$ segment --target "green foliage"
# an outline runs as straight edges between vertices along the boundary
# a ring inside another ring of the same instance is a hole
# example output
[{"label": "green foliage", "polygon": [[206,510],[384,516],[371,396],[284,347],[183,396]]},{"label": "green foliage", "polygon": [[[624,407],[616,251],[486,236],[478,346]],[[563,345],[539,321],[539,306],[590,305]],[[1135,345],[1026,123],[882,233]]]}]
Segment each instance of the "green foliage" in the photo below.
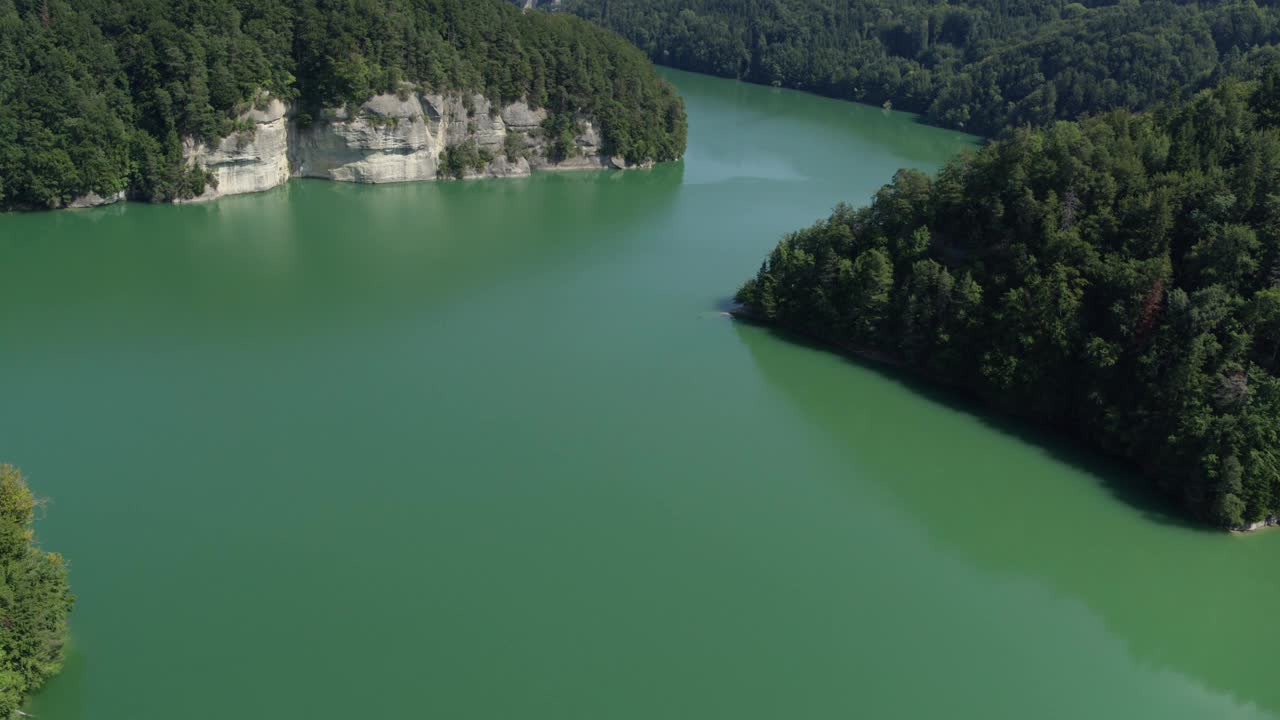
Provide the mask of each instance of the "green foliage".
[{"label": "green foliage", "polygon": [[518,131],[509,130],[504,139],[504,154],[508,161],[514,162],[527,154],[527,148],[526,135]]},{"label": "green foliage", "polygon": [[63,647],[67,638],[67,617],[74,603],[67,583],[67,565],[59,554],[41,551],[35,544],[32,524],[37,503],[18,469],[9,465],[0,465],[0,717],[13,717],[27,694],[35,690],[60,669],[63,661]]},{"label": "green foliage", "polygon": [[440,177],[463,179],[469,171],[481,172],[494,158],[491,152],[484,148],[479,148],[473,139],[469,139],[464,142],[448,146],[440,153],[438,173]]},{"label": "green foliage", "polygon": [[192,196],[202,191],[208,177],[183,163],[183,139],[212,141],[237,131],[236,115],[271,95],[294,102],[301,122],[309,122],[322,106],[357,106],[374,93],[401,91],[406,80],[436,91],[480,92],[499,104],[522,98],[558,118],[594,117],[607,151],[637,159],[670,160],[684,153],[684,106],[669,84],[658,77],[643,54],[614,35],[568,15],[526,14],[499,0],[67,0],[0,0],[0,207],[57,207],[92,190],[104,196],[126,189],[131,197],[161,201]]},{"label": "green foliage", "polygon": [[1208,0],[1198,3],[1164,0],[1118,3],[1038,2],[994,0],[953,0],[947,3],[916,0],[564,0],[568,10],[624,35],[657,62],[680,68],[921,113],[932,123],[993,135],[1008,127],[1043,124],[1122,107],[1138,110],[1179,94],[1204,88],[1229,74],[1250,78],[1275,55],[1280,36],[1280,12],[1274,4],[1239,0]]},{"label": "green foliage", "polygon": [[558,163],[575,156],[578,152],[576,142],[578,131],[577,122],[571,117],[564,115],[554,115],[547,118],[542,127],[543,136],[547,139],[547,154],[550,161]]},{"label": "green foliage", "polygon": [[838,206],[829,219],[785,237],[737,297],[756,316],[847,348],[888,356],[977,394],[1010,412],[1068,430],[1109,452],[1131,459],[1208,521],[1235,526],[1280,513],[1280,214],[1275,189],[1280,186],[1280,126],[1264,111],[1274,90],[1271,79],[1247,83],[1231,80],[1150,115],[1118,110],[1093,119],[1018,130],[946,165],[934,178],[903,170],[860,211]]}]

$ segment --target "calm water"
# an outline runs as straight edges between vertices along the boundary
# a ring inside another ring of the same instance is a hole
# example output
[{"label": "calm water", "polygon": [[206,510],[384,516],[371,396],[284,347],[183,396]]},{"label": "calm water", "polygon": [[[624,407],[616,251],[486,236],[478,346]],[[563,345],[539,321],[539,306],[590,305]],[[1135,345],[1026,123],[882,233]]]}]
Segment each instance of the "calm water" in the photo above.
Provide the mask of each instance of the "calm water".
[{"label": "calm water", "polygon": [[41,720],[449,718],[592,720],[843,718],[1280,718],[1275,649],[1280,643],[1280,532],[1239,538],[1197,531],[1124,489],[1126,474],[892,376],[721,318],[716,311],[783,232],[814,220],[840,200],[863,201],[901,165],[932,168],[970,140],[870,108],[673,72],[688,102],[691,132],[686,161],[647,172],[542,175],[528,180],[368,187],[300,181],[266,194],[183,208],[134,205],[85,212],[1,217],[0,457],[21,464],[52,506],[39,528],[44,544],[70,557],[78,600],[69,666],[28,708]]}]

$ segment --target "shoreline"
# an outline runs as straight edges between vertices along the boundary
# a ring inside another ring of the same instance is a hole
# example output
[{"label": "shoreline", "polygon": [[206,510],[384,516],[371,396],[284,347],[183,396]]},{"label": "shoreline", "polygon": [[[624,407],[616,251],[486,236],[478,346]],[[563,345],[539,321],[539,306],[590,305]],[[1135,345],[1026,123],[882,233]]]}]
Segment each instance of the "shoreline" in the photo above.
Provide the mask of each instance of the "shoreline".
[{"label": "shoreline", "polygon": [[1228,528],[1229,533],[1237,535],[1249,535],[1259,533],[1280,527],[1280,516],[1270,516],[1266,518],[1246,525]]},{"label": "shoreline", "polygon": [[[364,184],[516,177],[528,177],[537,172],[646,168],[658,164],[655,156],[630,161],[605,143],[602,129],[594,118],[578,113],[573,116],[572,144],[559,150],[549,142],[542,127],[549,116],[547,108],[531,108],[523,98],[499,106],[481,94],[462,91],[439,94],[402,87],[400,92],[373,95],[356,110],[344,106],[324,109],[319,121],[298,122],[291,104],[279,98],[260,96],[257,103],[236,118],[245,128],[219,139],[182,137],[183,162],[188,170],[202,170],[207,180],[197,195],[164,199],[154,204],[201,203],[224,196],[266,191],[300,176]],[[66,198],[57,198],[50,207],[13,207],[17,210],[95,208],[135,198],[127,191],[101,194],[92,191]],[[568,130],[559,142],[568,143]]]},{"label": "shoreline", "polygon": [[584,171],[604,171],[615,172],[652,169],[664,163],[651,160],[636,164],[620,165],[615,158],[600,156],[597,163],[586,162],[551,164],[531,166],[528,172],[503,174],[469,173],[462,178],[447,176],[441,177],[386,181],[359,181],[338,179],[317,175],[293,174],[283,182],[267,187],[246,191],[229,193],[207,192],[199,196],[158,202],[129,198],[124,191],[104,198],[92,192],[76,198],[64,205],[56,207],[15,207],[0,211],[0,215],[9,214],[85,210],[121,204],[136,203],[151,205],[179,205],[206,204],[224,198],[264,193],[285,186],[293,180],[314,180],[355,185],[396,185],[412,183],[463,182],[477,180],[523,179],[542,173],[556,174]]}]

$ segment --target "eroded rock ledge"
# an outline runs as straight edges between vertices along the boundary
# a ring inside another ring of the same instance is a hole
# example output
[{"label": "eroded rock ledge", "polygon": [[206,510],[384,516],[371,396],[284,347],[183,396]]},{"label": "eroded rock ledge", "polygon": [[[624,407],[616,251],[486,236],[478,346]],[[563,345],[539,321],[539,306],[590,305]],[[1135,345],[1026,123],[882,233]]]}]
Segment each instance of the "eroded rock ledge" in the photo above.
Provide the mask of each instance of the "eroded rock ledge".
[{"label": "eroded rock ledge", "polygon": [[600,134],[590,118],[576,117],[575,153],[559,162],[550,161],[549,144],[542,134],[548,111],[518,101],[497,109],[482,95],[438,94],[415,90],[375,96],[356,109],[328,108],[314,119],[295,115],[286,104],[274,98],[239,116],[241,129],[211,146],[190,139],[183,144],[187,162],[205,167],[215,180],[198,200],[266,190],[286,182],[291,177],[316,177],[345,182],[380,183],[431,180],[453,174],[441,165],[443,154],[449,148],[474,148],[473,161],[462,173],[464,178],[525,176],[535,169],[561,170],[629,167],[624,158],[604,156]]},{"label": "eroded rock ledge", "polygon": [[1267,518],[1238,527],[1232,528],[1233,531],[1239,533],[1249,533],[1268,528],[1280,526],[1280,516],[1268,516]]}]

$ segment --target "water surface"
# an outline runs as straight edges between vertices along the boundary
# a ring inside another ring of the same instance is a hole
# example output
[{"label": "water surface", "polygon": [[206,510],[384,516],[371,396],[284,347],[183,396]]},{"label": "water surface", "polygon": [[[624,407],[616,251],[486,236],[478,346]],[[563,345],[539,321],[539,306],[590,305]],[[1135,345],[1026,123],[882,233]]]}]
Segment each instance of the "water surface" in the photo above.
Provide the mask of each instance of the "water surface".
[{"label": "water surface", "polygon": [[21,465],[51,505],[38,530],[45,545],[71,558],[77,605],[69,665],[28,708],[41,720],[413,717],[562,720],[690,718],[1280,718],[1280,689],[1272,659],[1280,638],[1280,532],[1239,538],[1199,531],[1126,489],[1125,472],[881,371],[723,319],[716,311],[784,232],[813,221],[841,200],[862,202],[901,165],[932,169],[973,139],[920,125],[905,115],[784,91],[671,72],[689,104],[690,146],[685,161],[646,172],[550,174],[515,180],[366,187],[300,180],[268,193],[179,208],[131,205],[82,212],[1,216],[0,457]]}]

